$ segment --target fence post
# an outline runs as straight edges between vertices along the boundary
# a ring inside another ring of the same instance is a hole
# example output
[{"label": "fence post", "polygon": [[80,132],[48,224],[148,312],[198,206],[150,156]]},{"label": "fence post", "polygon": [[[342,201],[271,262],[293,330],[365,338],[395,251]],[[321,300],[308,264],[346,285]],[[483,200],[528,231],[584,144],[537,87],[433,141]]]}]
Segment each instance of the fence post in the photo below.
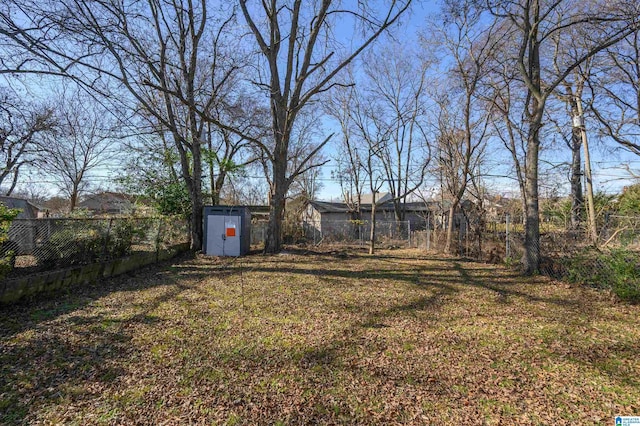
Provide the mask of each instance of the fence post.
[{"label": "fence post", "polygon": [[[431,248],[431,228],[430,224],[431,220],[431,215],[432,214],[428,213],[427,217],[427,221],[426,232],[427,230],[426,239],[426,249],[429,251]],[[434,222],[434,226],[435,228],[435,224]]]},{"label": "fence post", "polygon": [[469,233],[470,225],[469,220],[470,219],[466,218],[465,225],[465,247],[466,255],[468,258],[470,254],[469,243]]},{"label": "fence post", "polygon": [[511,256],[510,244],[509,235],[509,228],[510,218],[509,214],[506,214],[505,217],[506,221],[505,225],[506,233],[506,239],[505,254],[506,258],[510,258]]},{"label": "fence post", "polygon": [[110,237],[110,233],[112,226],[113,220],[115,219],[111,218],[110,218],[108,223],[107,232],[106,231],[104,246],[103,255],[106,259],[108,256],[108,245]]},{"label": "fence post", "polygon": [[160,247],[160,243],[162,235],[162,233],[161,235],[162,229],[163,220],[161,217],[158,222],[158,230],[156,236],[155,246],[156,256],[156,260],[158,259],[159,255]]}]

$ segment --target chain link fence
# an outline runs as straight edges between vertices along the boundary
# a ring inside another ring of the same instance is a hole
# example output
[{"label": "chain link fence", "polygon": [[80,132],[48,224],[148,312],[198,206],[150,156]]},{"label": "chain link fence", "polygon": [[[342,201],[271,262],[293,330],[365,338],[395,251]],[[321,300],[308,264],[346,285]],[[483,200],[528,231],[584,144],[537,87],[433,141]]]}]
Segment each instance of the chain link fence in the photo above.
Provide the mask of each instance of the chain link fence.
[{"label": "chain link fence", "polygon": [[164,217],[162,218],[131,218],[15,219],[10,226],[7,239],[0,248],[0,255],[4,257],[9,256],[12,269],[9,273],[9,277],[91,263],[123,257],[136,252],[154,252],[176,244],[189,242],[189,231],[187,222],[181,219]]},{"label": "chain link fence", "polygon": [[268,226],[268,222],[264,221],[255,221],[257,222],[252,222],[251,227],[251,233],[250,244],[253,246],[257,246],[262,245],[263,247],[266,240]]},{"label": "chain link fence", "polygon": [[[306,240],[316,245],[321,244],[341,244],[362,246],[368,244],[370,239],[371,225],[370,221],[359,220],[351,221],[332,221],[314,222],[310,221],[304,222],[303,226]],[[410,247],[412,234],[410,221],[376,221],[375,231],[376,235],[376,244],[385,247],[391,246],[404,247]]]},{"label": "chain link fence", "polygon": [[[617,288],[621,288],[625,291],[636,291],[640,296],[640,216],[625,216],[609,215],[600,219],[597,225],[597,237],[593,238],[584,226],[573,229],[566,229],[566,224],[553,218],[546,218],[541,221],[540,250],[541,255],[540,272],[554,278],[606,288],[611,288],[618,294]],[[454,229],[451,244],[451,252],[461,256],[492,263],[503,263],[509,266],[518,266],[525,250],[524,226],[521,218],[515,218],[505,215],[501,221],[469,223],[465,223]],[[433,229],[416,231],[412,238],[413,246],[431,251],[443,252],[446,244],[446,230],[437,227]]]},{"label": "chain link fence", "polygon": [[[596,239],[590,236],[584,224],[576,229],[566,229],[567,224],[561,218],[543,217],[540,224],[540,272],[554,278],[606,288],[635,289],[640,299],[640,216],[606,215],[598,219]],[[520,265],[525,249],[524,225],[521,217],[504,216],[500,220],[486,221],[481,218],[457,221],[453,231],[449,252],[459,256],[486,262],[516,267]],[[438,223],[433,222],[421,229],[412,229],[410,222],[376,222],[376,244],[381,247],[412,247],[440,253],[445,251],[447,233],[444,222]],[[312,244],[353,245],[361,246],[368,244],[370,233],[370,223],[363,221],[304,222],[305,240]]]}]

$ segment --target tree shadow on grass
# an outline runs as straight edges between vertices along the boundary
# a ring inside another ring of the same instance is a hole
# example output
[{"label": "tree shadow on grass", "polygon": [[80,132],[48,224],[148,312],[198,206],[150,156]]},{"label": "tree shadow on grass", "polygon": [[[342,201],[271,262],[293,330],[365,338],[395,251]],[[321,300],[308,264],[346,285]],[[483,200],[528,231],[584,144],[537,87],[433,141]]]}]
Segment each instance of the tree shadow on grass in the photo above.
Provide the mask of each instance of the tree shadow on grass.
[{"label": "tree shadow on grass", "polygon": [[473,270],[463,266],[464,261],[459,259],[436,259],[435,263],[420,264],[424,259],[409,259],[385,255],[384,256],[354,255],[370,261],[383,263],[392,267],[357,270],[350,269],[330,254],[318,253],[300,263],[299,257],[257,256],[246,259],[209,260],[205,258],[197,261],[173,265],[171,269],[185,279],[204,279],[210,277],[223,280],[230,277],[244,274],[259,273],[268,276],[284,275],[289,276],[304,275],[318,277],[326,284],[339,286],[346,280],[372,280],[380,282],[402,282],[420,288],[444,288],[451,294],[466,286],[470,286],[487,290],[497,295],[497,303],[509,304],[514,297],[522,298],[530,302],[547,303],[569,311],[591,316],[596,315],[592,307],[582,304],[579,298],[548,297],[537,294],[539,287],[536,283],[527,283],[523,277],[514,272],[507,271],[497,266],[480,264],[482,271],[495,271],[496,280],[486,277],[479,278],[473,275]]},{"label": "tree shadow on grass", "polygon": [[[557,297],[543,297],[536,295],[535,291],[527,292],[513,288],[517,285],[521,288],[523,283],[522,278],[517,275],[507,276],[507,282],[503,284],[499,284],[493,283],[486,279],[479,279],[473,276],[468,270],[463,267],[461,262],[453,262],[453,267],[460,275],[464,284],[488,290],[498,295],[498,302],[504,304],[510,303],[510,297],[519,297],[531,302],[551,303],[559,307],[574,311],[581,310],[582,313],[587,313],[584,306],[577,300],[566,299]],[[536,284],[529,284],[534,291],[535,289]]]},{"label": "tree shadow on grass", "polygon": [[[260,411],[268,418],[282,414],[277,410],[284,404],[295,408],[295,413],[305,419],[305,423],[335,423],[340,421],[338,413],[344,416],[342,422],[354,420],[358,417],[340,389],[364,381],[369,390],[362,394],[355,393],[354,398],[365,398],[359,403],[366,407],[366,398],[384,398],[386,390],[377,389],[372,383],[378,382],[403,387],[419,384],[422,388],[431,390],[434,395],[449,393],[446,381],[430,373],[424,373],[410,365],[398,368],[376,360],[383,357],[387,360],[396,354],[386,354],[387,349],[397,350],[396,333],[401,333],[406,319],[413,318],[413,312],[429,311],[435,314],[452,300],[448,297],[458,291],[452,287],[435,287],[430,295],[420,295],[401,302],[382,307],[362,310],[359,316],[349,316],[347,322],[340,322],[337,329],[329,328],[325,337],[305,340],[303,344],[277,346],[256,344],[249,350],[238,350],[234,347],[226,347],[218,356],[225,360],[225,365],[231,369],[230,376],[234,376],[236,371],[262,371],[261,383],[275,383],[267,404],[262,401],[256,401],[255,381],[250,380],[236,384],[232,399],[240,402],[243,407],[260,403]],[[306,400],[301,404],[295,394],[288,396],[277,387],[283,376],[305,389]],[[252,414],[240,412],[240,417]],[[239,348],[245,349],[244,342]]]},{"label": "tree shadow on grass", "polygon": [[[298,265],[294,262],[278,262],[246,263],[240,262],[223,266],[211,265],[207,267],[187,265],[182,265],[176,268],[182,276],[200,279],[208,277],[225,278],[244,273],[262,273],[268,276],[283,275],[305,275],[326,278],[330,278],[386,280],[391,281],[397,280],[409,283],[415,283],[425,277],[419,273],[426,271],[443,282],[459,282],[460,278],[450,273],[452,268],[444,267],[421,267],[407,270],[406,265],[404,270],[378,269],[354,270],[347,267],[338,265],[330,259],[320,259],[311,264],[321,266],[311,268]],[[449,273],[448,277],[445,273]]]},{"label": "tree shadow on grass", "polygon": [[187,254],[171,260],[144,267],[138,270],[115,277],[102,280],[98,282],[85,285],[79,285],[57,290],[53,293],[41,294],[26,298],[9,305],[0,305],[0,339],[8,338],[23,331],[37,327],[39,323],[51,320],[74,311],[80,310],[95,301],[114,292],[127,291],[135,291],[170,284],[170,270],[176,265],[192,259],[191,255]]},{"label": "tree shadow on grass", "polygon": [[119,361],[122,356],[130,353],[129,342],[131,337],[120,331],[112,332],[106,330],[101,332],[91,332],[90,339],[76,341],[68,336],[47,334],[31,339],[26,344],[14,344],[9,347],[3,347],[0,353],[0,394],[4,395],[0,411],[0,424],[24,424],[36,421],[30,415],[30,410],[38,410],[69,398],[75,403],[98,395],[86,392],[89,388],[100,389],[104,384],[114,381],[125,371]]},{"label": "tree shadow on grass", "polygon": [[[16,424],[33,421],[29,416],[29,409],[37,409],[68,400],[73,404],[80,403],[84,400],[98,397],[101,390],[127,372],[123,361],[135,356],[136,349],[131,343],[133,336],[131,327],[137,324],[158,325],[162,320],[151,314],[162,304],[176,298],[190,287],[183,284],[170,275],[159,272],[151,276],[158,279],[157,285],[168,286],[163,293],[136,307],[138,312],[127,318],[101,314],[88,316],[76,315],[43,328],[34,327],[33,333],[13,339],[8,336],[0,341],[0,392],[3,396],[0,424]],[[109,287],[97,289],[86,289],[85,300],[94,300],[112,291],[148,289],[149,285],[142,285],[135,280],[122,283],[114,283]],[[79,306],[64,301],[74,295],[68,295],[63,298],[63,306]],[[55,313],[60,316],[65,311],[59,310]]]},{"label": "tree shadow on grass", "polygon": [[[361,379],[370,375],[380,382],[397,382],[404,387],[409,379],[436,395],[452,395],[451,384],[446,377],[416,369],[408,363],[405,370],[394,369],[396,361],[387,366],[360,359],[362,354],[370,360],[383,356],[388,344],[398,345],[397,340],[389,343],[385,340],[403,332],[401,326],[421,312],[429,312],[435,321],[445,307],[456,302],[455,296],[469,288],[479,288],[498,295],[498,302],[508,304],[516,297],[532,302],[553,303],[574,309],[574,303],[538,296],[514,276],[500,272],[503,283],[495,283],[488,278],[475,276],[471,263],[468,268],[460,261],[442,260],[435,266],[398,262],[394,269],[393,259],[385,258],[386,269],[352,270],[348,264],[337,264],[333,256],[320,256],[307,264],[298,258],[277,261],[273,258],[228,262],[201,260],[180,263],[144,274],[99,288],[90,289],[79,296],[78,307],[73,307],[77,297],[71,294],[61,297],[61,303],[70,305],[51,317],[31,320],[34,334],[0,341],[0,392],[7,401],[0,409],[0,423],[24,423],[37,420],[29,416],[29,407],[55,406],[67,399],[79,405],[92,403],[99,398],[99,391],[115,387],[114,382],[127,373],[127,361],[135,358],[141,349],[132,347],[133,325],[144,324],[156,329],[164,327],[163,320],[152,314],[160,305],[176,299],[186,290],[202,291],[196,280],[212,277],[225,281],[239,274],[256,273],[261,278],[277,274],[288,278],[278,286],[296,282],[295,276],[313,275],[321,279],[311,285],[327,285],[326,279],[336,279],[336,292],[342,291],[339,285],[350,285],[352,279],[375,280],[376,286],[388,282],[410,290],[404,300],[382,306],[370,305],[336,323],[339,331],[329,330],[326,335],[310,340],[303,339],[304,345],[264,346],[255,338],[241,338],[236,346],[223,346],[211,356],[218,358],[194,366],[203,377],[217,385],[218,376],[207,378],[205,372],[213,367],[222,369],[230,376],[248,371],[261,371],[278,382],[278,374],[287,374],[287,367],[294,372],[295,378],[314,391],[310,398],[321,406],[332,402],[322,394],[336,383],[336,373]],[[124,319],[117,315],[112,318],[98,311],[91,316],[75,315],[39,328],[33,325],[62,314],[72,312],[113,291],[137,291],[166,285],[161,293],[140,305],[132,315]],[[589,352],[602,349],[629,359],[638,346],[628,342],[619,347],[602,348],[583,346],[576,339],[566,351],[550,355],[572,359],[594,367],[630,386],[638,385],[631,374],[611,356],[604,355],[594,358]],[[236,387],[229,395],[229,407],[238,400],[256,398],[254,389],[240,379],[223,385]],[[294,409],[306,413],[304,418],[336,423],[338,419],[311,404],[299,403]],[[265,409],[268,414],[279,415],[277,402]],[[269,396],[275,398],[288,398],[285,391]],[[50,302],[40,302],[38,313]],[[359,291],[369,292],[367,281]],[[194,345],[193,350],[197,355],[202,349]],[[342,400],[342,409],[350,409]],[[432,336],[436,345],[438,336]]]}]

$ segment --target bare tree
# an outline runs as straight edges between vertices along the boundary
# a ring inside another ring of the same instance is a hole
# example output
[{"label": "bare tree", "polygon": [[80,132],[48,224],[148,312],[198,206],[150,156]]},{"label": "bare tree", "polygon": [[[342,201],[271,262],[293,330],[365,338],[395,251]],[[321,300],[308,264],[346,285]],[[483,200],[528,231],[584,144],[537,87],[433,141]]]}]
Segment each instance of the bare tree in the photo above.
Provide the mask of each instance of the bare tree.
[{"label": "bare tree", "polygon": [[[634,32],[640,24],[638,5],[622,0],[618,2],[604,2],[596,1],[575,9],[573,2],[560,0],[548,3],[537,0],[489,1],[488,6],[492,14],[510,24],[509,29],[510,36],[517,44],[517,54],[513,63],[526,87],[526,101],[525,105],[527,128],[527,163],[524,171],[526,200],[525,222],[525,248],[522,260],[523,268],[526,273],[535,273],[539,271],[540,257],[540,229],[538,185],[539,181],[539,164],[540,132],[542,127],[547,99],[560,84],[584,61],[618,42]],[[557,53],[549,44],[553,42],[551,35],[572,32],[576,26],[581,26],[586,37],[584,47],[573,54],[566,54],[559,62],[559,74],[548,65],[550,60],[543,55],[548,52]]]},{"label": "bare tree", "polygon": [[[570,168],[571,202],[571,226],[574,230],[579,226],[584,202],[582,191],[582,177],[585,177],[586,191],[587,222],[591,241],[595,244],[597,240],[592,173],[591,172],[590,153],[587,135],[584,102],[585,86],[590,77],[594,62],[598,60],[600,55],[590,57],[573,70],[555,90],[555,94],[565,105],[565,110],[571,131],[570,139],[563,135],[562,129],[558,129],[560,134],[571,151],[572,159]],[[562,66],[557,62],[565,56],[566,52],[575,57],[585,48],[583,40],[588,39],[588,35],[581,33],[585,29],[579,26],[574,26],[572,34],[553,33],[551,37],[555,44],[556,53],[553,57],[553,67],[556,74],[560,75]],[[581,149],[584,149],[585,172],[583,174]]]},{"label": "bare tree", "polygon": [[360,161],[358,167],[363,171],[372,198],[371,202],[369,248],[369,254],[375,254],[376,232],[376,214],[377,204],[376,195],[385,184],[385,169],[381,160],[383,147],[390,141],[389,128],[382,123],[371,111],[371,105],[368,101],[368,97],[356,90],[351,100],[350,119],[353,124],[353,138],[359,141],[360,148],[358,157]]},{"label": "bare tree", "polygon": [[363,148],[359,143],[353,128],[352,112],[351,108],[354,101],[354,90],[351,86],[341,90],[337,90],[325,105],[327,114],[335,119],[339,125],[341,132],[341,137],[336,150],[337,152],[334,160],[337,167],[332,173],[332,178],[338,181],[341,189],[343,200],[353,214],[353,219],[361,220],[361,212],[360,208],[365,182],[365,178],[362,166],[361,152]]},{"label": "bare tree", "polygon": [[448,93],[439,96],[438,133],[438,159],[441,178],[450,200],[445,248],[445,252],[451,251],[455,213],[466,191],[474,170],[478,165],[485,146],[490,114],[486,105],[479,97],[480,83],[487,73],[487,63],[491,59],[496,47],[502,43],[501,37],[497,36],[495,30],[497,25],[494,21],[489,27],[483,27],[481,19],[481,10],[476,9],[472,1],[462,0],[452,0],[445,3],[443,26],[436,33],[443,44],[442,48],[452,60],[449,79],[444,80],[442,86],[447,87]]},{"label": "bare tree", "polygon": [[640,135],[640,31],[635,31],[621,42],[609,48],[604,56],[599,60],[598,68],[587,81],[591,92],[590,108],[599,123],[601,133],[610,138],[625,149],[640,156],[640,144],[637,139]]},{"label": "bare tree", "polygon": [[40,146],[40,139],[44,134],[49,133],[55,128],[56,122],[52,109],[48,107],[22,100],[8,88],[0,88],[0,188],[8,182],[8,186],[3,188],[4,195],[11,195],[15,188],[18,181],[21,169],[35,163],[37,159],[36,154]]},{"label": "bare tree", "polygon": [[257,160],[255,156],[250,155],[249,146],[252,143],[242,136],[228,130],[214,126],[210,126],[207,130],[207,136],[206,145],[203,149],[203,160],[206,165],[208,170],[210,197],[211,203],[214,205],[220,204],[220,194],[229,176],[242,170],[248,165]]},{"label": "bare tree", "polygon": [[223,95],[229,93],[228,84],[240,65],[236,58],[241,54],[234,43],[228,42],[235,17],[233,10],[224,10],[224,6],[215,6],[208,0],[178,0],[170,2],[159,0],[113,2],[109,0],[62,0],[54,2],[27,1],[8,1],[0,16],[0,34],[17,51],[26,51],[29,56],[22,69],[26,70],[27,64],[72,78],[103,95],[112,95],[114,86],[128,95],[121,99],[129,109],[146,112],[170,137],[180,159],[180,177],[187,187],[191,201],[191,248],[197,250],[202,246],[202,179],[203,173],[202,149],[206,143],[206,131],[210,123],[231,131],[236,128],[220,121],[216,109]]},{"label": "bare tree", "polygon": [[[427,72],[431,63],[418,57],[416,53],[398,43],[389,43],[372,52],[365,59],[365,77],[360,83],[367,98],[367,113],[371,121],[375,121],[375,127],[386,134],[383,144],[378,145],[378,153],[392,199],[396,221],[404,221],[406,200],[413,193],[423,184],[431,155],[430,147],[425,128],[425,90],[427,83]],[[384,61],[375,60],[379,57],[385,57]]]},{"label": "bare tree", "polygon": [[[258,139],[263,140],[268,134],[268,110],[258,103],[255,98],[243,92],[231,99],[228,93],[221,93],[220,101],[214,105],[216,121],[222,121],[226,123],[233,123],[233,129],[213,123],[207,123],[205,137],[206,143],[203,147],[203,159],[207,169],[212,204],[216,205],[220,203],[220,194],[228,178],[233,175],[240,173],[249,165],[260,160],[261,155],[257,154],[255,140]],[[235,86],[242,86],[239,74],[229,76],[228,89]]]},{"label": "bare tree", "polygon": [[[558,133],[562,136],[572,155],[570,170],[570,195],[571,203],[570,222],[572,230],[580,227],[582,213],[585,207],[582,186],[582,178],[585,177],[587,201],[587,220],[590,237],[594,243],[597,237],[594,206],[593,183],[592,179],[589,148],[586,135],[584,104],[584,88],[591,70],[591,59],[589,59],[561,84],[558,88],[558,97],[566,106],[566,111],[571,130],[569,137],[564,136],[562,129],[558,129]],[[585,168],[583,173],[581,149],[584,149]]]},{"label": "bare tree", "polygon": [[512,169],[507,171],[502,177],[514,180],[517,184],[520,194],[520,216],[524,225],[524,213],[526,209],[527,194],[525,188],[525,172],[527,161],[527,127],[526,112],[524,107],[526,100],[526,89],[518,78],[511,59],[503,60],[499,56],[493,60],[491,72],[483,82],[482,95],[486,103],[490,105],[490,120],[493,133],[507,151],[512,161]]},{"label": "bare tree", "polygon": [[[375,2],[359,3],[353,6],[330,0],[308,3],[298,0],[283,2],[276,0],[266,1],[249,4],[248,0],[240,0],[240,6],[246,21],[253,35],[266,69],[264,77],[258,76],[256,84],[268,94],[271,111],[273,145],[263,147],[272,166],[269,227],[265,247],[265,252],[278,252],[282,243],[281,227],[286,196],[290,185],[297,176],[314,166],[312,159],[330,139],[321,140],[308,155],[299,161],[297,167],[290,168],[288,163],[291,134],[298,115],[316,97],[336,85],[335,76],[358,56],[408,9],[411,0],[393,0],[387,4]],[[333,36],[336,25],[355,26],[361,29],[352,44],[353,48],[345,51]]]},{"label": "bare tree", "polygon": [[41,146],[38,152],[38,168],[48,176],[55,177],[57,186],[69,197],[69,211],[73,212],[77,205],[80,194],[88,189],[92,171],[114,160],[117,149],[116,134],[112,116],[105,110],[91,97],[79,91],[71,89],[57,95],[58,105],[56,111],[56,117],[58,124],[55,134],[49,135]]}]

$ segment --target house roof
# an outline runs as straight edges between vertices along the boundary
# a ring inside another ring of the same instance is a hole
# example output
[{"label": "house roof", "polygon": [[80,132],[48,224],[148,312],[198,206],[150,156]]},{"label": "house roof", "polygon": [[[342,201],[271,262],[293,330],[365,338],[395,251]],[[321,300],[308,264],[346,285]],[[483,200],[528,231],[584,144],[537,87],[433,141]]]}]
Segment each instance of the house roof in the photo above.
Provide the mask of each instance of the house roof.
[{"label": "house roof", "polygon": [[95,211],[120,211],[128,208],[132,205],[131,196],[126,194],[111,192],[102,192],[90,196],[78,204],[79,208],[84,208]]},{"label": "house roof", "polygon": [[344,203],[327,202],[323,201],[317,201],[313,200],[309,202],[311,206],[321,213],[343,213],[352,211],[351,207]]},{"label": "house roof", "polygon": [[[391,200],[392,197],[390,193],[386,192],[377,192],[375,201],[377,205],[385,203]],[[360,205],[370,205],[373,200],[373,194],[363,194],[360,198]]]},{"label": "house roof", "polygon": [[[310,203],[319,213],[348,213],[354,210],[350,206],[344,203],[340,203],[319,201],[310,201]],[[409,202],[404,204],[405,211],[410,212],[425,212],[433,210],[434,204],[430,202],[427,203],[423,202]],[[394,206],[392,202],[388,201],[384,203],[377,205],[376,210],[380,212],[389,212],[394,210]],[[361,204],[360,209],[362,211],[371,211],[371,204]]]},{"label": "house roof", "polygon": [[39,210],[39,208],[29,201],[25,199],[16,197],[6,196],[0,196],[0,203],[4,204],[7,207],[13,209],[20,209],[21,211],[16,218],[21,219],[28,219],[37,218],[37,214]]}]

